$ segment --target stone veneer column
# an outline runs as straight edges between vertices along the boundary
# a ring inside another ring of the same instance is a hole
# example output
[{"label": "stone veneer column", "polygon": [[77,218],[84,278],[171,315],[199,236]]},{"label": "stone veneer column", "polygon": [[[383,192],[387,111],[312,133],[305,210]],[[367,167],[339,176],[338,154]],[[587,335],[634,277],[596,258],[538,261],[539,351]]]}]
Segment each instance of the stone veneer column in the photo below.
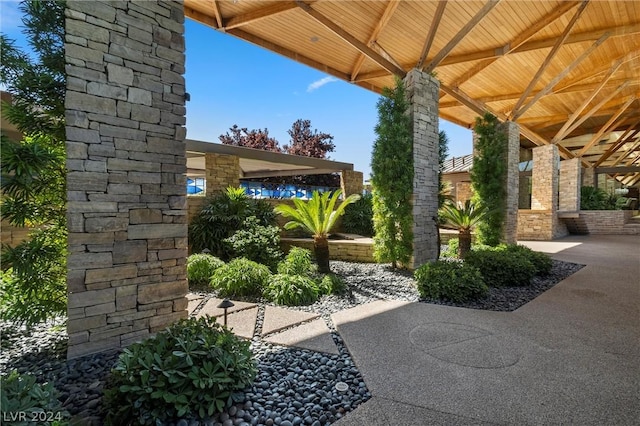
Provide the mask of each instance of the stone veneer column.
[{"label": "stone veneer column", "polygon": [[235,188],[239,187],[240,168],[238,156],[212,153],[205,153],[206,184],[206,195],[208,196],[225,191],[230,186]]},{"label": "stone veneer column", "polygon": [[597,187],[597,180],[595,172],[595,169],[592,167],[586,167],[582,169],[582,181],[581,185],[584,186],[588,186]]},{"label": "stone veneer column", "polygon": [[96,1],[68,0],[66,4],[65,56],[67,77],[66,108],[68,231],[68,357],[72,358],[124,346],[148,336],[187,315],[187,287],[185,263],[187,254],[185,122],[184,39],[184,13],[181,1]]},{"label": "stone veneer column", "polygon": [[558,195],[557,191],[558,185],[558,163],[559,157],[557,145],[545,145],[533,149],[532,191],[531,210],[548,210],[555,213],[558,200]]},{"label": "stone veneer column", "polygon": [[580,158],[573,158],[573,159],[561,161],[560,166],[560,181],[559,186],[560,190],[559,199],[559,210],[566,211],[576,211],[580,210],[581,166]]},{"label": "stone veneer column", "polygon": [[413,259],[411,267],[416,268],[429,261],[437,259],[438,251],[438,230],[436,224],[438,205],[438,182],[439,160],[438,154],[439,136],[438,106],[439,102],[439,81],[430,75],[417,69],[412,69],[405,78],[406,91],[409,102],[409,113],[413,121],[413,152],[414,168],[413,195],[412,199],[413,207]]},{"label": "stone veneer column", "polygon": [[506,159],[507,163],[506,188],[506,205],[505,220],[502,241],[508,244],[513,244],[517,242],[517,229],[519,198],[519,169],[520,147],[520,138],[519,127],[515,122],[506,121],[502,125],[507,137],[507,155]]},{"label": "stone veneer column", "polygon": [[363,191],[363,173],[358,171],[350,170],[342,170],[340,175],[341,181],[341,187],[344,197],[346,197],[353,194],[362,195]]}]

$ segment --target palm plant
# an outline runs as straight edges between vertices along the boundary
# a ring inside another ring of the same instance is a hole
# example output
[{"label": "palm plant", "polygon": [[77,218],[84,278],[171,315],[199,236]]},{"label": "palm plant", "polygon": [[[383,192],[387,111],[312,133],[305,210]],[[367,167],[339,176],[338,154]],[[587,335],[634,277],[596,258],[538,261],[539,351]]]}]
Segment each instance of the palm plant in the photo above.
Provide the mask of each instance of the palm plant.
[{"label": "palm plant", "polygon": [[448,224],[458,229],[459,233],[459,240],[458,257],[462,260],[471,249],[471,229],[483,220],[488,211],[487,209],[475,204],[470,200],[466,200],[464,204],[458,201],[457,205],[450,201],[445,203],[441,208],[439,212],[441,218],[445,220]]},{"label": "palm plant", "polygon": [[330,273],[329,260],[329,251],[328,236],[336,221],[344,212],[346,206],[357,201],[361,196],[353,194],[345,198],[343,202],[335,209],[336,203],[342,192],[340,189],[332,193],[326,192],[321,194],[317,191],[314,191],[311,199],[306,202],[297,198],[293,200],[295,208],[289,205],[283,204],[276,207],[275,211],[283,216],[292,219],[283,226],[286,230],[301,228],[312,235],[314,242],[314,251],[319,272],[324,273]]}]

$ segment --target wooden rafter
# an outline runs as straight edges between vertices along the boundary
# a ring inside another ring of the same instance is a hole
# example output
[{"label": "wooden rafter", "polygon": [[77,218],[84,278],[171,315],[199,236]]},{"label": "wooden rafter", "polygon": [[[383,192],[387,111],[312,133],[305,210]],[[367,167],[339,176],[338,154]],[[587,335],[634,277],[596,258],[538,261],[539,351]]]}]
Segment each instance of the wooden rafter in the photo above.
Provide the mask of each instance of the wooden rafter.
[{"label": "wooden rafter", "polygon": [[[393,15],[393,14],[401,2],[398,0],[391,0],[387,5],[381,17],[378,21],[367,42],[368,46],[377,41],[382,31],[389,21]],[[356,60],[352,69],[351,74],[351,80],[355,79],[360,71],[366,57],[365,55],[361,53]]]},{"label": "wooden rafter", "polygon": [[433,18],[424,44],[418,61],[415,67],[419,69],[422,69],[432,45],[434,39],[446,8],[448,0],[441,0],[438,4]]},{"label": "wooden rafter", "polygon": [[[612,165],[612,166],[616,166],[619,164],[629,156],[629,154],[633,153],[634,151],[640,147],[640,139],[639,139],[628,149],[623,151],[615,160]],[[632,163],[628,163],[625,165],[629,165],[633,163],[631,162]],[[638,136],[637,133],[636,136]]]},{"label": "wooden rafter", "polygon": [[401,66],[385,49],[376,42],[375,41],[370,43],[371,48],[379,54],[390,62],[395,65],[399,68],[401,68]]},{"label": "wooden rafter", "polygon": [[633,96],[625,102],[625,104],[611,117],[582,149],[578,152],[577,156],[581,157],[601,138],[603,134],[607,133],[613,128],[615,128],[615,123],[616,121],[636,99],[635,96]]},{"label": "wooden rafter", "polygon": [[570,10],[580,3],[580,1],[564,1],[556,8],[544,16],[524,31],[502,47],[502,52],[501,56],[485,59],[474,65],[451,84],[455,87],[460,86],[502,57],[507,55],[518,48],[536,34],[565,14]]},{"label": "wooden rafter", "polygon": [[224,28],[228,30],[236,28],[256,22],[296,8],[297,4],[293,1],[289,1],[285,2],[279,2],[239,15],[229,18],[224,24]]},{"label": "wooden rafter", "polygon": [[563,45],[574,26],[588,5],[588,0],[585,0],[580,6],[560,36],[535,74],[530,80],[528,85],[513,108],[512,116],[515,117],[522,115],[520,111],[521,107],[548,67],[555,56]]},{"label": "wooden rafter", "polygon": [[217,0],[210,0],[210,4],[212,9],[213,9],[214,15],[216,20],[217,28],[221,28],[223,25],[222,15],[221,14]]},{"label": "wooden rafter", "polygon": [[469,34],[473,28],[483,20],[488,14],[501,0],[489,0],[476,14],[472,19],[468,21],[458,33],[435,55],[427,65],[423,67],[423,71],[430,72],[434,70],[449,54],[453,48]]},{"label": "wooden rafter", "polygon": [[220,29],[216,18],[206,14],[200,12],[193,9],[189,7],[185,6],[184,9],[185,16],[195,20],[205,25],[215,29]]},{"label": "wooden rafter", "polygon": [[634,130],[636,126],[640,123],[640,118],[632,124],[628,128],[608,150],[594,163],[594,167],[598,167],[612,155],[616,152],[623,146],[627,143],[631,142],[635,135],[640,130]]},{"label": "wooden rafter", "polygon": [[[596,78],[601,74],[610,72],[611,65],[605,65],[592,70],[591,72],[583,73],[578,77],[559,85],[554,92],[557,93],[563,93],[571,91],[574,91],[574,87],[580,87],[586,85],[582,82]],[[640,57],[640,51],[634,50],[614,61],[622,61],[621,65]],[[635,82],[640,85],[640,78]],[[595,83],[587,83],[591,85]]]},{"label": "wooden rafter", "polygon": [[578,65],[596,49],[609,37],[608,32],[601,37],[569,65],[561,72],[554,77],[548,84],[523,106],[518,109],[513,116],[513,119],[516,120],[521,116],[542,97],[552,91],[553,87],[574,69]]},{"label": "wooden rafter", "polygon": [[383,57],[365,44],[360,41],[321,13],[302,1],[296,0],[298,7],[339,37],[373,61],[391,73],[403,77],[407,74],[404,69],[398,67],[394,64]]}]

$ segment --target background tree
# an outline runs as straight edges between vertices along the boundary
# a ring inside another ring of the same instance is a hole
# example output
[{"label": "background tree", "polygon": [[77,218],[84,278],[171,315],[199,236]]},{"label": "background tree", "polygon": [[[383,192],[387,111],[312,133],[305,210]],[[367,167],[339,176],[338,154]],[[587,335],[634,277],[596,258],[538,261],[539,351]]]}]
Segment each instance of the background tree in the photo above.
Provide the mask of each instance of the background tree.
[{"label": "background tree", "polygon": [[33,227],[29,239],[14,247],[2,246],[2,283],[0,316],[30,325],[66,313],[66,234],[65,143],[64,96],[66,87],[64,64],[64,1],[23,1],[19,7],[23,15],[24,30],[33,54],[29,55],[15,47],[14,43],[4,35],[0,35],[0,80],[13,96],[12,103],[2,103],[2,114],[24,134],[23,141],[11,141],[3,137],[1,146],[2,196],[1,216],[14,225]]},{"label": "background tree", "polygon": [[413,187],[413,146],[412,123],[407,111],[408,103],[406,99],[404,83],[398,77],[394,89],[385,88],[382,96],[377,103],[378,121],[375,130],[377,137],[374,143],[371,162],[372,174],[374,225],[375,232],[374,241],[374,256],[377,262],[391,262],[394,269],[400,264],[407,264],[411,258],[413,241],[412,227],[413,222],[411,198]]},{"label": "background tree", "polygon": [[284,151],[289,154],[323,159],[328,158],[327,153],[335,151],[335,145],[333,142],[333,136],[327,133],[317,131],[317,129],[311,130],[311,124],[310,120],[305,120],[299,119],[293,123],[291,129],[287,131],[290,136],[290,144],[284,146]]},{"label": "background tree", "polygon": [[438,152],[439,160],[438,187],[438,202],[439,208],[443,206],[447,198],[447,194],[445,193],[446,185],[443,181],[444,162],[445,162],[448,156],[449,152],[448,146],[449,142],[448,136],[446,134],[442,129],[439,133],[439,148]]},{"label": "background tree", "polygon": [[476,143],[473,167],[470,174],[474,192],[473,200],[479,207],[488,211],[477,228],[479,242],[492,246],[497,246],[502,238],[504,225],[506,205],[506,159],[507,137],[498,119],[490,113],[486,113],[483,117],[477,117],[474,130],[478,136]]},{"label": "background tree", "polygon": [[228,130],[232,133],[230,135],[229,132],[219,136],[219,139],[223,144],[250,148],[259,149],[267,151],[282,152],[279,143],[276,139],[269,136],[268,129],[258,129],[248,130],[248,128],[240,128],[235,124]]}]

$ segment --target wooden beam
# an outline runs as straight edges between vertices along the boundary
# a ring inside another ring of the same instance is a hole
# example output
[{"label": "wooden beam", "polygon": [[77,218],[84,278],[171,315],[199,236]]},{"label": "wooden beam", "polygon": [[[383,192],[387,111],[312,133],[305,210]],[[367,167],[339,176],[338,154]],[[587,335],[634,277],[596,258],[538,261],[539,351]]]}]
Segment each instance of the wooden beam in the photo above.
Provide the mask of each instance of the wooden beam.
[{"label": "wooden beam", "polygon": [[595,172],[600,174],[604,173],[608,174],[615,173],[635,173],[640,172],[640,166],[624,166],[622,167],[601,167],[596,169]]},{"label": "wooden beam", "polygon": [[608,132],[615,122],[634,101],[635,101],[636,97],[632,96],[615,114],[611,117],[582,149],[578,152],[577,156],[582,157],[600,138],[604,133]]},{"label": "wooden beam", "polygon": [[[384,28],[390,20],[400,3],[399,0],[391,0],[387,5],[383,14],[378,21],[367,42],[368,45],[376,41]],[[351,81],[355,80],[362,66],[366,57],[365,55],[361,53],[356,60],[352,69],[351,74]]]},{"label": "wooden beam", "polygon": [[[573,91],[572,90],[574,86],[583,86],[582,82],[591,80],[601,74],[606,73],[610,70],[611,66],[609,65],[605,65],[581,74],[578,77],[559,85],[554,92],[557,93]],[[640,57],[640,50],[634,50],[619,58],[611,61],[616,61],[621,60],[623,64]],[[636,84],[640,84],[640,79],[637,79]]]},{"label": "wooden beam", "polygon": [[228,30],[236,28],[268,18],[293,9],[297,8],[297,4],[293,1],[288,1],[286,2],[279,2],[239,15],[230,18],[224,22],[224,28]]},{"label": "wooden beam", "polygon": [[563,32],[556,42],[535,74],[530,80],[528,85],[513,108],[511,116],[518,117],[520,108],[536,85],[567,38],[572,29],[588,5],[588,0],[584,0],[565,28]]},{"label": "wooden beam", "polygon": [[417,69],[422,69],[432,45],[434,39],[446,8],[448,0],[441,0],[438,4],[433,18],[424,44],[418,61],[415,66]]},{"label": "wooden beam", "polygon": [[220,29],[217,22],[216,18],[206,14],[200,12],[186,6],[185,5],[184,10],[185,16],[203,24],[217,30]]},{"label": "wooden beam", "polygon": [[515,120],[522,115],[542,97],[551,91],[555,85],[567,75],[609,37],[609,34],[605,34],[586,50],[568,66],[551,80],[545,87],[523,106],[519,108],[512,118]]},{"label": "wooden beam", "polygon": [[631,142],[635,135],[640,130],[634,130],[636,126],[640,123],[640,118],[632,124],[630,126],[606,152],[594,163],[594,167],[598,167],[605,161],[614,153],[627,143]]},{"label": "wooden beam", "polygon": [[399,68],[403,68],[402,67],[385,49],[376,42],[375,41],[370,43],[370,47],[379,54],[393,64]]},{"label": "wooden beam", "polygon": [[350,45],[391,73],[399,76],[403,78],[407,75],[404,69],[398,67],[377,53],[372,49],[357,39],[331,20],[307,4],[299,0],[295,0],[298,7],[304,11],[318,22],[341,38]]},{"label": "wooden beam", "polygon": [[[623,151],[613,163],[612,165],[615,166],[619,164],[624,160],[633,152],[640,147],[640,139],[634,143],[629,149]],[[633,163],[633,161],[630,162],[625,165],[629,165]]]},{"label": "wooden beam", "polygon": [[422,70],[427,72],[432,72],[449,54],[458,43],[468,35],[474,27],[482,21],[488,14],[501,0],[489,0],[476,14],[473,18],[466,23],[463,27],[431,60]]}]

